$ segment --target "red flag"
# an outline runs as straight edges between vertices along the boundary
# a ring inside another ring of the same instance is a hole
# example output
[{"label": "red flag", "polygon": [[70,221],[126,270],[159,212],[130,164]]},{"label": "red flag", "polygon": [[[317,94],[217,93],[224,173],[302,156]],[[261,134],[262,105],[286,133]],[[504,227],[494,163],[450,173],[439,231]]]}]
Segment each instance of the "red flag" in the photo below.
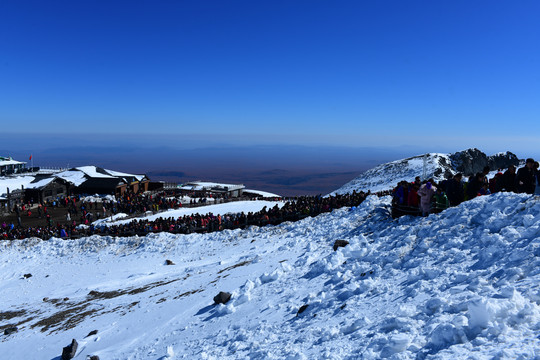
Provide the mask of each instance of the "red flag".
[{"label": "red flag", "polygon": [[32,153],[29,158],[30,161],[32,158]]}]

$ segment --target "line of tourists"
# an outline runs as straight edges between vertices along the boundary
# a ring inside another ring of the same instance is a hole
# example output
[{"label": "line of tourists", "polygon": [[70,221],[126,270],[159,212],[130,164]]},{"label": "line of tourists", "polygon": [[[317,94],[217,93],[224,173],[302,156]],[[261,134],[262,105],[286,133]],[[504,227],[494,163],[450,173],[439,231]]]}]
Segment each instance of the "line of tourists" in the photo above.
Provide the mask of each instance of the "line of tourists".
[{"label": "line of tourists", "polygon": [[0,239],[22,239],[32,237],[47,239],[52,237],[69,238],[75,238],[97,234],[113,236],[132,236],[136,235],[143,236],[149,233],[161,232],[165,231],[178,234],[204,233],[229,229],[245,228],[253,225],[257,226],[276,225],[286,221],[297,221],[310,216],[314,216],[340,208],[359,206],[370,193],[358,192],[354,191],[353,193],[326,197],[320,196],[304,196],[292,198],[285,202],[282,207],[276,206],[269,208],[265,207],[260,211],[256,212],[215,215],[211,213],[187,215],[177,218],[170,217],[166,218],[162,217],[152,221],[144,219],[135,219],[123,225],[96,226],[92,225],[81,227],[75,223],[63,224],[58,223],[54,226],[32,227],[18,227],[4,222],[1,226]]}]

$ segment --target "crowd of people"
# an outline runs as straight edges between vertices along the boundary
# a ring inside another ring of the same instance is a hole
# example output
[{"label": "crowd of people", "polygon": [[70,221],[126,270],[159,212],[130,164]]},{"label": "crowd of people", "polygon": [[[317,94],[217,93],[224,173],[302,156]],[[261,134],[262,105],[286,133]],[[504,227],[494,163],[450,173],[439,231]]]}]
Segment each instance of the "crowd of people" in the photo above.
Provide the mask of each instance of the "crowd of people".
[{"label": "crowd of people", "polygon": [[[33,237],[48,239],[52,237],[75,238],[97,234],[113,236],[132,236],[165,231],[178,234],[201,233],[257,226],[276,225],[286,221],[295,221],[343,207],[351,207],[360,205],[369,193],[355,192],[349,194],[324,197],[320,196],[305,196],[287,199],[281,207],[264,208],[257,212],[212,215],[212,213],[187,215],[178,218],[161,217],[153,221],[142,219],[136,219],[120,225],[95,226],[91,223],[95,219],[119,213],[123,213],[133,216],[144,214],[150,211],[154,213],[184,206],[200,206],[206,203],[207,197],[192,199],[186,204],[174,194],[165,192],[152,194],[144,193],[126,193],[118,197],[114,201],[88,202],[76,197],[67,197],[51,204],[40,204],[37,209],[37,216],[45,218],[42,226],[21,226],[21,213],[30,216],[30,210],[23,206],[14,208],[18,220],[17,224],[3,222],[0,226],[0,239],[13,240]],[[512,165],[505,172],[499,171],[493,178],[488,179],[489,167],[470,177],[466,183],[461,173],[456,174],[451,178],[438,183],[431,179],[423,181],[418,177],[413,182],[401,181],[393,191],[385,191],[374,194],[380,196],[392,195],[392,214],[394,218],[405,215],[426,215],[439,212],[475,197],[503,191],[533,194],[540,191],[538,162],[527,158],[526,165],[517,171]],[[53,223],[49,212],[57,207],[67,208],[66,221]]]},{"label": "crowd of people", "polygon": [[482,171],[470,176],[467,182],[464,182],[463,174],[457,173],[453,177],[437,183],[432,179],[421,181],[420,177],[416,177],[415,182],[401,181],[392,192],[392,214],[394,218],[406,215],[420,215],[425,216],[431,213],[438,213],[452,206],[456,206],[464,201],[473,199],[478,196],[487,195],[503,191],[532,194],[540,192],[540,182],[539,163],[529,158],[524,166],[516,172],[516,167],[512,165],[505,172],[499,171],[490,179],[487,179],[491,169],[487,166]]},{"label": "crowd of people", "polygon": [[[120,236],[143,236],[149,233],[161,232],[165,231],[179,234],[204,233],[229,229],[245,228],[253,225],[257,226],[276,225],[286,221],[297,221],[309,216],[315,216],[338,208],[358,206],[370,194],[356,191],[350,194],[325,197],[320,196],[305,196],[288,199],[281,207],[264,208],[260,211],[256,212],[215,215],[211,213],[186,215],[178,218],[162,217],[152,221],[144,219],[135,219],[122,225],[94,226],[85,219],[86,226],[77,225],[76,221],[65,223],[58,223],[54,226],[50,225],[35,227],[23,227],[10,224],[2,223],[0,239],[22,239],[32,237],[47,239],[51,237],[70,238],[77,238],[81,236],[99,235]],[[161,197],[153,197],[151,202],[147,203],[148,198],[141,194],[133,194],[118,199],[117,203],[104,205],[104,209],[113,205],[112,211],[117,211],[121,209],[133,209],[130,213],[144,213],[149,205],[162,204],[161,209],[166,209],[175,202],[171,200],[163,202]],[[91,206],[80,205],[87,211]]]}]

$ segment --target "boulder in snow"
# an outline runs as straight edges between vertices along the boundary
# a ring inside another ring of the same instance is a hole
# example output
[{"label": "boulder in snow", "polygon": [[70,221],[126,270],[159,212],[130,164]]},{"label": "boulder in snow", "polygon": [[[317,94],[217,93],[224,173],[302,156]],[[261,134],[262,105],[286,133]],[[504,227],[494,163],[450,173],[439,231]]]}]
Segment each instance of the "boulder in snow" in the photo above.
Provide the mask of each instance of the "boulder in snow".
[{"label": "boulder in snow", "polygon": [[4,335],[7,336],[18,331],[18,329],[15,325],[14,327],[10,327],[5,329],[4,331]]},{"label": "boulder in snow", "polygon": [[336,250],[340,247],[344,247],[348,245],[349,243],[348,241],[344,240],[337,240],[334,242],[333,249],[334,251],[338,251]]},{"label": "boulder in snow", "polygon": [[213,299],[215,304],[225,304],[230,300],[231,296],[231,294],[227,292],[220,292],[219,294],[214,297],[214,299]]},{"label": "boulder in snow", "polygon": [[71,344],[63,348],[62,356],[61,359],[64,360],[69,360],[73,358],[74,358],[75,355],[78,347],[78,344],[76,340],[74,339],[73,338]]},{"label": "boulder in snow", "polygon": [[301,313],[302,313],[308,308],[309,304],[305,304],[301,306],[297,312],[296,316],[298,317]]},{"label": "boulder in snow", "polygon": [[98,332],[98,330],[94,330],[90,332],[89,332],[87,336],[86,337],[92,336],[97,334]]}]

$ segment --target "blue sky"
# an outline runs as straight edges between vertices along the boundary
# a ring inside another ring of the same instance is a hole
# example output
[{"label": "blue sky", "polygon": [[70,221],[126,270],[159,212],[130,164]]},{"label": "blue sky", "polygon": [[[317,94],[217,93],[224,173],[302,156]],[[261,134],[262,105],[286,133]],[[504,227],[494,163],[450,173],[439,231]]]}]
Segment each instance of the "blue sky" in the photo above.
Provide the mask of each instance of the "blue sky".
[{"label": "blue sky", "polygon": [[0,1],[0,119],[4,133],[105,134],[139,136],[154,142],[180,142],[193,137],[210,143],[371,146],[421,145],[434,152],[458,150],[474,146],[487,152],[512,150],[522,157],[540,153],[540,26],[538,21],[539,1],[502,2],[484,1],[109,1],[24,1]]}]

